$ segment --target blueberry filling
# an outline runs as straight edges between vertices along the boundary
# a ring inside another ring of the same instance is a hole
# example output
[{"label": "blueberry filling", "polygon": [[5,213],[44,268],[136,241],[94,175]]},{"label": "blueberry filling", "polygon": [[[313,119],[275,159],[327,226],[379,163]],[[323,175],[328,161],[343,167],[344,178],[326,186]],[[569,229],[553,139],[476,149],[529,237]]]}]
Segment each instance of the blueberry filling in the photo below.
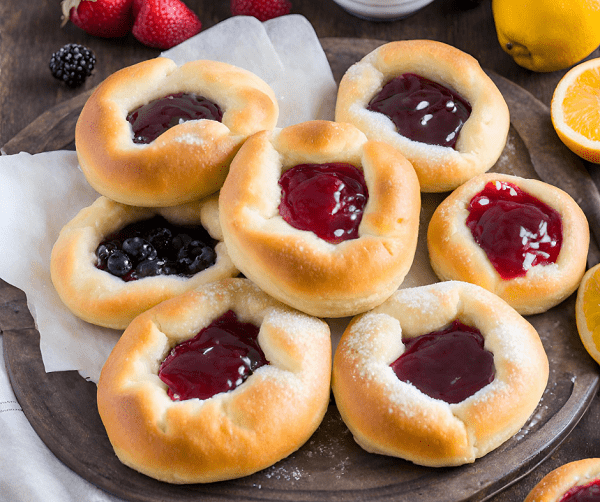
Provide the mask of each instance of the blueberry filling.
[{"label": "blueberry filling", "polygon": [[216,261],[215,241],[201,225],[192,226],[176,225],[169,222],[162,216],[156,216],[151,219],[135,222],[106,237],[96,249],[97,262],[96,267],[122,279],[128,281],[159,275],[177,275],[189,277],[213,265]]}]

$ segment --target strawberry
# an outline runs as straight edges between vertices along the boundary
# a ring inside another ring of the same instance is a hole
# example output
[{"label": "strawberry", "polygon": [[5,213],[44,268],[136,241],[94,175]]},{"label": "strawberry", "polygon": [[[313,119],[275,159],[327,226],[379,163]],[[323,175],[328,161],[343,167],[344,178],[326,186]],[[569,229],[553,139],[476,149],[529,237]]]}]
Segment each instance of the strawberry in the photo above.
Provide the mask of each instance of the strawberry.
[{"label": "strawberry", "polygon": [[115,37],[122,37],[129,33],[133,24],[133,17],[131,8],[133,0],[63,0],[61,4],[63,15],[63,26],[68,20],[91,35],[110,38]]},{"label": "strawberry", "polygon": [[283,15],[289,14],[292,5],[289,0],[231,0],[230,6],[232,15],[242,15],[253,16],[261,21],[265,21]]},{"label": "strawberry", "polygon": [[146,0],[133,0],[132,3],[133,18],[136,19],[138,15],[142,5],[144,4]]},{"label": "strawberry", "polygon": [[201,23],[195,13],[179,0],[135,0],[133,10],[137,12],[132,31],[134,37],[145,45],[161,49],[168,49],[184,41],[200,32],[201,28]]}]

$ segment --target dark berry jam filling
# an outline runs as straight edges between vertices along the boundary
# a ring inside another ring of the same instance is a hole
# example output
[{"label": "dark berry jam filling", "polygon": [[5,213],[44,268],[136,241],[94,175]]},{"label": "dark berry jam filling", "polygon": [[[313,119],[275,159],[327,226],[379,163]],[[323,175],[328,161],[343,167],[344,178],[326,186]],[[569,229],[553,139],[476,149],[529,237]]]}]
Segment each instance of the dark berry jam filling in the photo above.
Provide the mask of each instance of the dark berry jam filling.
[{"label": "dark berry jam filling", "polygon": [[156,216],[150,219],[132,223],[105,238],[96,249],[97,267],[127,281],[131,281],[147,277],[161,275],[177,275],[189,277],[213,265],[216,261],[215,241],[201,225],[192,226],[174,225],[161,216]]},{"label": "dark berry jam filling", "polygon": [[149,144],[168,129],[183,122],[190,120],[208,119],[221,122],[223,114],[219,106],[206,98],[192,93],[175,93],[150,102],[129,113],[127,119],[132,126],[134,143],[143,144]]},{"label": "dark berry jam filling", "polygon": [[428,396],[450,403],[458,403],[469,397],[494,380],[495,372],[493,354],[484,348],[484,339],[479,330],[455,320],[448,328],[416,337],[403,339],[406,351],[390,365],[400,380],[412,384]]},{"label": "dark berry jam filling", "polygon": [[471,114],[471,106],[467,101],[455,92],[444,86],[428,79],[411,73],[407,73],[393,79],[384,85],[380,92],[369,103],[367,110],[381,113],[389,117],[395,125],[399,134],[412,140],[428,144],[437,145],[454,148],[461,128]]},{"label": "dark berry jam filling", "polygon": [[555,263],[562,245],[562,221],[558,212],[536,198],[510,183],[497,181],[488,183],[483,190],[473,197],[468,207],[469,214],[466,223],[478,245],[483,249],[491,263],[502,278],[506,280],[524,276],[532,266]]},{"label": "dark berry jam filling", "polygon": [[368,199],[368,192],[363,173],[351,164],[343,163],[329,163],[325,164],[301,164],[291,168],[282,175],[278,183],[283,191],[279,211],[283,219],[293,227],[302,230],[311,231],[321,238],[331,243],[358,238],[358,228],[362,219],[363,211]]},{"label": "dark berry jam filling", "polygon": [[589,484],[573,487],[563,495],[559,502],[600,502],[600,480],[595,480]]},{"label": "dark berry jam filling", "polygon": [[259,328],[251,323],[240,322],[234,312],[230,310],[204,328],[193,338],[174,347],[159,368],[159,377],[169,387],[168,394],[175,401],[197,398],[207,399],[219,393],[235,389],[240,385],[258,368],[269,363],[257,341]]}]

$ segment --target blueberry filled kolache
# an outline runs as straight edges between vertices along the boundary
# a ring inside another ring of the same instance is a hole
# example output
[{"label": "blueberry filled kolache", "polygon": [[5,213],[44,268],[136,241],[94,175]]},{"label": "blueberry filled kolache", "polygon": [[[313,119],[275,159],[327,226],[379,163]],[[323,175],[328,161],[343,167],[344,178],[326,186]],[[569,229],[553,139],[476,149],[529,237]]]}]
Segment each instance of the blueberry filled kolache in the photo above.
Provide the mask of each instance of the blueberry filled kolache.
[{"label": "blueberry filled kolache", "polygon": [[305,443],[319,426],[328,407],[330,395],[331,343],[328,325],[321,320],[298,312],[271,298],[246,279],[224,279],[201,287],[160,304],[136,318],[123,333],[103,368],[98,385],[98,409],[110,441],[119,459],[126,465],[153,478],[170,483],[204,483],[239,478],[266,468],[289,455]]},{"label": "blueberry filled kolache", "polygon": [[490,169],[504,150],[510,123],[508,107],[501,93],[473,57],[453,47],[439,42],[426,40],[408,40],[388,43],[376,49],[348,69],[341,81],[338,91],[335,115],[335,121],[352,123],[365,133],[369,139],[384,141],[399,149],[414,166],[423,192],[442,192],[454,189],[469,179]]},{"label": "blueberry filled kolache", "polygon": [[415,288],[400,289],[380,306],[353,319],[341,338],[334,356],[332,387],[338,410],[359,445],[367,451],[402,458],[418,464],[432,467],[453,466],[471,463],[495,449],[517,433],[536,409],[546,387],[549,371],[548,360],[537,332],[527,321],[498,296],[473,284],[449,281]]},{"label": "blueberry filled kolache", "polygon": [[147,207],[157,207],[177,205],[204,197],[217,191],[226,177],[231,160],[245,139],[255,132],[275,127],[280,112],[273,91],[264,81],[250,72],[222,62],[199,60],[178,66],[168,58],[161,57],[139,63],[116,72],[103,81],[86,102],[77,122],[75,134],[76,149],[81,168],[91,186],[103,195],[125,204]]},{"label": "blueberry filled kolache", "polygon": [[589,226],[583,211],[567,193],[542,181],[495,173],[487,173],[476,177],[454,191],[438,206],[429,223],[427,239],[430,262],[437,276],[443,280],[459,280],[474,283],[495,293],[524,315],[541,313],[563,301],[577,289],[585,272],[589,242]]},{"label": "blueberry filled kolache", "polygon": [[398,150],[384,143],[369,140],[353,125],[324,121],[309,121],[281,129],[258,133],[249,138],[237,154],[219,197],[221,224],[226,245],[234,263],[245,275],[270,295],[299,310],[320,317],[342,317],[363,312],[379,304],[392,294],[402,282],[412,263],[416,247],[420,210],[420,194],[417,177],[411,165]]},{"label": "blueberry filled kolache", "polygon": [[143,208],[124,205],[101,196],[91,205],[81,210],[61,231],[51,253],[51,275],[54,286],[64,304],[77,316],[88,322],[109,328],[124,329],[135,316],[162,301],[209,282],[237,275],[238,271],[230,259],[222,239],[218,213],[218,197],[214,195],[202,200],[168,208]]}]

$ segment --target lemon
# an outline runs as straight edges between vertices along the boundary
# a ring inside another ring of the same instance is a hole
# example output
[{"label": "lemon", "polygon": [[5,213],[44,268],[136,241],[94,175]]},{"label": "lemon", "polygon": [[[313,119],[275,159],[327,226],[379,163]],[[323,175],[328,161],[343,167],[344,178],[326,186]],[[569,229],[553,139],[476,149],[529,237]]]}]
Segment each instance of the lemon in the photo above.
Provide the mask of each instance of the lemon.
[{"label": "lemon", "polygon": [[538,72],[549,72],[567,68],[577,63],[592,53],[600,44],[600,0],[492,0],[492,8],[498,39],[501,46],[520,66]]},{"label": "lemon", "polygon": [[584,346],[593,359],[600,364],[600,263],[586,272],[579,287],[576,302],[576,322],[579,335]]},{"label": "lemon", "polygon": [[553,94],[551,105],[551,115],[552,123],[559,137],[567,147],[581,157],[590,162],[600,164],[600,57],[580,63],[566,73],[559,82]]}]

